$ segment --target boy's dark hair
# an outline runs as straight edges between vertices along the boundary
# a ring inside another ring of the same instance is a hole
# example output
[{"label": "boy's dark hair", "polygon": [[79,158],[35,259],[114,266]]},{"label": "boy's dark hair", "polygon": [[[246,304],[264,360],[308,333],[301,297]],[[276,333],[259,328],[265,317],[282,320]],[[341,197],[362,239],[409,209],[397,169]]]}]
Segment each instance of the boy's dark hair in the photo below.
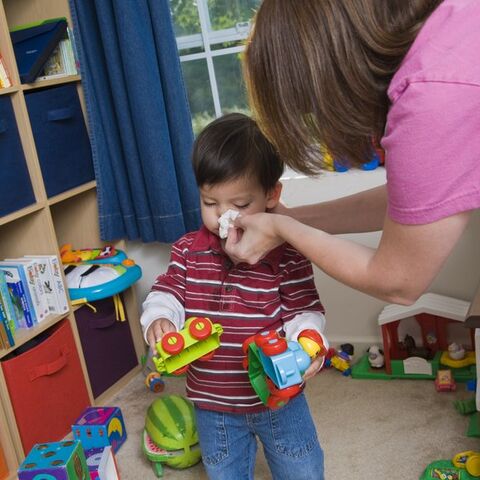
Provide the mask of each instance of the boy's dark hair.
[{"label": "boy's dark hair", "polygon": [[266,192],[274,188],[284,169],[284,164],[272,145],[264,136],[253,119],[243,114],[237,113],[230,113],[219,118],[210,123],[198,136],[194,144],[192,161],[198,187],[217,184],[247,176],[257,179],[262,188]]}]

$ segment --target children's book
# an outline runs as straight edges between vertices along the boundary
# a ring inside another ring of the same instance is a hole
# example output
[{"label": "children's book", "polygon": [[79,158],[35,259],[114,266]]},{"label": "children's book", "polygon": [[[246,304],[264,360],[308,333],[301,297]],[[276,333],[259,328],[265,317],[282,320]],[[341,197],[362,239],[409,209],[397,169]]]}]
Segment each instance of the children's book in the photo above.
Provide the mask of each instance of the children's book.
[{"label": "children's book", "polygon": [[38,322],[44,321],[49,314],[49,309],[47,301],[43,291],[43,288],[38,269],[37,261],[23,257],[21,258],[7,258],[6,261],[11,261],[23,268],[26,276],[35,312],[36,317]]},{"label": "children's book", "polygon": [[50,280],[48,284],[44,284],[45,290],[52,290],[55,297],[55,304],[57,309],[54,313],[63,314],[69,312],[69,302],[66,293],[58,258],[56,255],[37,255],[31,256],[27,255],[26,258],[34,258],[39,263],[44,262],[47,266],[50,276]]},{"label": "children's book", "polygon": [[7,318],[5,310],[2,302],[0,300],[0,335],[2,346],[3,348],[7,348],[11,347],[15,345],[13,334],[10,328],[9,322]]},{"label": "children's book", "polygon": [[14,334],[18,324],[17,313],[13,303],[11,293],[8,287],[4,270],[0,270],[0,303],[2,303],[9,323],[10,329],[12,332]]},{"label": "children's book", "polygon": [[30,293],[28,286],[28,282],[22,266],[6,261],[0,261],[0,267],[5,273],[8,287],[12,290],[13,294],[20,302],[23,312],[25,320],[25,326],[28,328],[32,327],[37,321]]}]

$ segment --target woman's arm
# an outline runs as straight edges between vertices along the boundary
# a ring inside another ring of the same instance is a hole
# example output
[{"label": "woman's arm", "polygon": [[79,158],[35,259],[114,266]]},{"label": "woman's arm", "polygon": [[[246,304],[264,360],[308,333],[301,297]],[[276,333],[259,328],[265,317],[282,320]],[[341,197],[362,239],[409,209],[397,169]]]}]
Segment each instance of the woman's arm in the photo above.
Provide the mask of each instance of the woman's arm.
[{"label": "woman's arm", "polygon": [[272,212],[285,214],[305,224],[332,234],[358,233],[376,231],[381,230],[385,216],[387,201],[386,185],[378,187],[326,202],[291,208],[280,207]]},{"label": "woman's arm", "polygon": [[351,287],[368,294],[393,303],[411,304],[427,289],[467,226],[471,212],[465,212],[425,225],[405,225],[394,222],[387,217],[384,223],[383,232],[378,249],[373,249],[342,238],[336,237],[286,216],[271,214],[258,214],[239,218],[235,223],[241,230],[228,237],[226,248],[227,252],[238,261],[257,262],[265,252],[285,241],[293,246],[331,277]]}]

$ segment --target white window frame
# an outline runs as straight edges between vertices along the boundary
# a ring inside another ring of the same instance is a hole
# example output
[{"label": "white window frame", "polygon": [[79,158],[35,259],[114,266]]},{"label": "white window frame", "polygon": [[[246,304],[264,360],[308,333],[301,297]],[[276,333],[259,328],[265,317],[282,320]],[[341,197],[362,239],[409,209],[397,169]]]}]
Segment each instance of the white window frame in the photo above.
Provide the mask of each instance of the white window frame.
[{"label": "white window frame", "polygon": [[[177,46],[180,53],[180,62],[186,62],[201,59],[206,60],[215,113],[216,118],[221,116],[222,112],[218,88],[213,61],[214,57],[239,53],[244,51],[244,45],[216,50],[211,49],[212,45],[230,42],[235,42],[245,40],[248,36],[251,26],[251,22],[242,22],[237,24],[236,27],[222,30],[212,30],[208,9],[207,0],[197,0],[197,6],[199,17],[201,32],[197,34],[188,35],[177,37]],[[187,49],[196,48],[203,47],[203,51],[198,53],[181,55],[181,51]]]}]

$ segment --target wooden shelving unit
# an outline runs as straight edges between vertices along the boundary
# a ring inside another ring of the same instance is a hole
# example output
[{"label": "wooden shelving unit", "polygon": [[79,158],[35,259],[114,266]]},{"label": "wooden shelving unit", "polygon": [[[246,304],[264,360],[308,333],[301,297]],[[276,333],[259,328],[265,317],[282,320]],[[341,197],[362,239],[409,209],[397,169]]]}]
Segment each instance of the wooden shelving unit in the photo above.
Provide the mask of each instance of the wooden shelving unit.
[{"label": "wooden shelving unit", "polygon": [[[0,218],[0,258],[19,257],[28,254],[58,254],[60,244],[71,243],[75,248],[96,247],[102,245],[99,235],[96,195],[96,182],[92,181],[50,198],[47,197],[25,101],[24,92],[67,83],[76,85],[85,115],[81,80],[79,76],[72,76],[25,85],[20,83],[9,32],[12,26],[55,17],[66,17],[71,25],[68,0],[0,0],[0,51],[7,66],[13,85],[8,88],[0,89],[0,96],[8,95],[11,100],[35,198],[35,203]],[[92,405],[106,403],[130,378],[140,370],[140,364],[133,369],[97,398],[93,398],[92,391],[75,320],[76,308],[71,308],[68,314],[61,316],[52,316],[32,329],[17,332],[15,348],[0,351],[0,360],[50,327],[67,318],[71,325]],[[0,440],[10,471],[8,479],[16,478],[17,467],[26,454],[23,450],[3,372],[0,367]],[[123,293],[124,301],[137,358],[143,354],[145,349],[138,319],[139,315],[134,292],[132,287]],[[124,242],[117,242],[114,246],[125,250]]]}]

